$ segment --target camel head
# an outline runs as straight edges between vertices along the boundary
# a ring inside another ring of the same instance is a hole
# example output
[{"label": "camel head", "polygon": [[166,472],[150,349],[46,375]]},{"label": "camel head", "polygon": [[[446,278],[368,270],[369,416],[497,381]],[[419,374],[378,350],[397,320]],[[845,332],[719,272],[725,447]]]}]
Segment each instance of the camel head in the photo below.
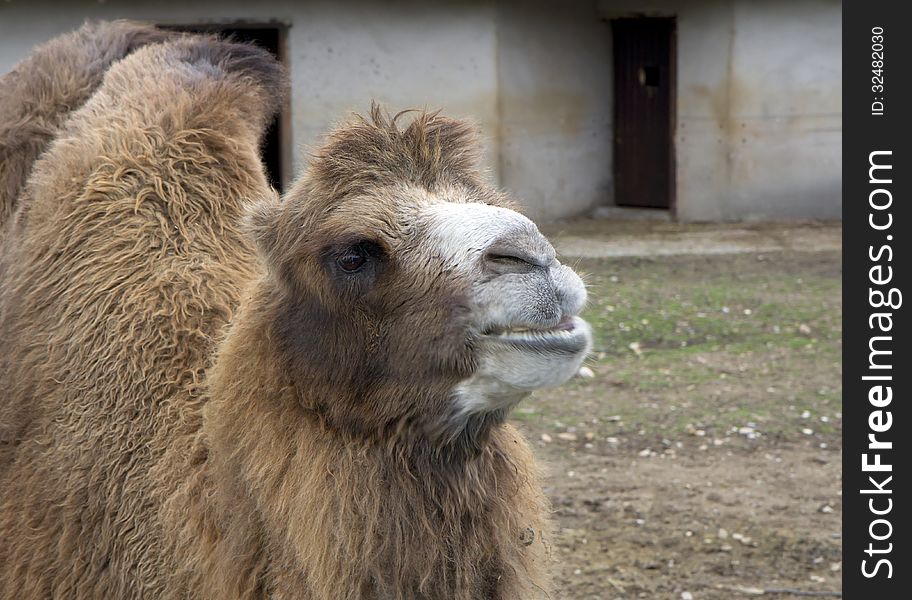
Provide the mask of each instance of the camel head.
[{"label": "camel head", "polygon": [[272,292],[271,335],[302,405],[318,414],[328,426],[350,434],[377,437],[416,436],[450,442],[477,442],[512,406],[533,390],[562,384],[576,372],[591,346],[591,328],[578,316],[587,298],[584,286],[577,274],[557,260],[553,247],[530,220],[515,210],[511,201],[484,181],[477,165],[477,144],[472,126],[432,114],[420,114],[404,127],[374,109],[370,119],[359,118],[330,134],[305,174],[281,201],[274,199],[257,204],[249,221],[269,269]]}]

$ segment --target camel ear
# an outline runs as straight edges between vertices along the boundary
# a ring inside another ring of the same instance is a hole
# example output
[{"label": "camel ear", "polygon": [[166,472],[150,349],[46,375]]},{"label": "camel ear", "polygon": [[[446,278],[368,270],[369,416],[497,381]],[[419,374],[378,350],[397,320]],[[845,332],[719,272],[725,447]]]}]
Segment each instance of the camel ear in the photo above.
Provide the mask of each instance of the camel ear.
[{"label": "camel ear", "polygon": [[271,266],[275,264],[275,255],[279,235],[278,226],[278,217],[281,206],[280,200],[276,194],[270,194],[256,201],[248,207],[243,223],[244,228],[256,243],[259,252]]}]

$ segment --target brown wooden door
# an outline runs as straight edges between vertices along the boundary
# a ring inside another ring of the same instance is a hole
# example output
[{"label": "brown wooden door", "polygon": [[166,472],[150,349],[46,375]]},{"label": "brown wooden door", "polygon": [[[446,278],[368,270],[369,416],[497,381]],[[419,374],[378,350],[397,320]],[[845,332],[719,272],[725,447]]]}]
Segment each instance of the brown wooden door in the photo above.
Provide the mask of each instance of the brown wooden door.
[{"label": "brown wooden door", "polygon": [[617,205],[641,207],[672,208],[674,192],[673,115],[674,91],[674,20],[669,18],[626,18],[613,21],[615,128],[614,149],[615,196]]}]

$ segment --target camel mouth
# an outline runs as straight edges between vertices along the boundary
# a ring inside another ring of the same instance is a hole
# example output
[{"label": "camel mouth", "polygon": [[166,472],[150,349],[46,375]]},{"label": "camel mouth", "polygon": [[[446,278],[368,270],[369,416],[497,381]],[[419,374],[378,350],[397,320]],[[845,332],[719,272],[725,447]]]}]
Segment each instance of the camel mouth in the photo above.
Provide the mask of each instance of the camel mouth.
[{"label": "camel mouth", "polygon": [[577,354],[588,349],[591,338],[591,330],[588,324],[582,318],[575,316],[565,316],[556,324],[547,328],[523,327],[493,328],[487,331],[484,336],[487,340],[500,345],[505,345],[515,349],[533,351],[543,353],[556,353]]}]

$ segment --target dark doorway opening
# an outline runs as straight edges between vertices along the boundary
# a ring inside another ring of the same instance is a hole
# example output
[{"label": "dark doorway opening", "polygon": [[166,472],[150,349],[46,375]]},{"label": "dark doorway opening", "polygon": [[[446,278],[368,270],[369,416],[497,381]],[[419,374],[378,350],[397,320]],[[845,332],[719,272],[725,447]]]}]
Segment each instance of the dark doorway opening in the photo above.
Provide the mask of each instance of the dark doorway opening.
[{"label": "dark doorway opening", "polygon": [[[161,25],[162,28],[195,33],[214,33],[241,42],[252,43],[269,51],[287,66],[285,44],[287,27],[277,23],[259,24],[234,23],[228,24],[178,25]],[[290,156],[290,133],[288,113],[288,107],[284,107],[269,126],[261,146],[261,157],[264,163],[267,176],[271,184],[281,193],[284,189],[291,163]]]},{"label": "dark doorway opening", "polygon": [[669,209],[674,207],[675,163],[673,137],[674,131],[675,77],[675,22],[673,18],[623,18],[612,21],[614,61],[614,168],[616,205],[626,206]]}]

